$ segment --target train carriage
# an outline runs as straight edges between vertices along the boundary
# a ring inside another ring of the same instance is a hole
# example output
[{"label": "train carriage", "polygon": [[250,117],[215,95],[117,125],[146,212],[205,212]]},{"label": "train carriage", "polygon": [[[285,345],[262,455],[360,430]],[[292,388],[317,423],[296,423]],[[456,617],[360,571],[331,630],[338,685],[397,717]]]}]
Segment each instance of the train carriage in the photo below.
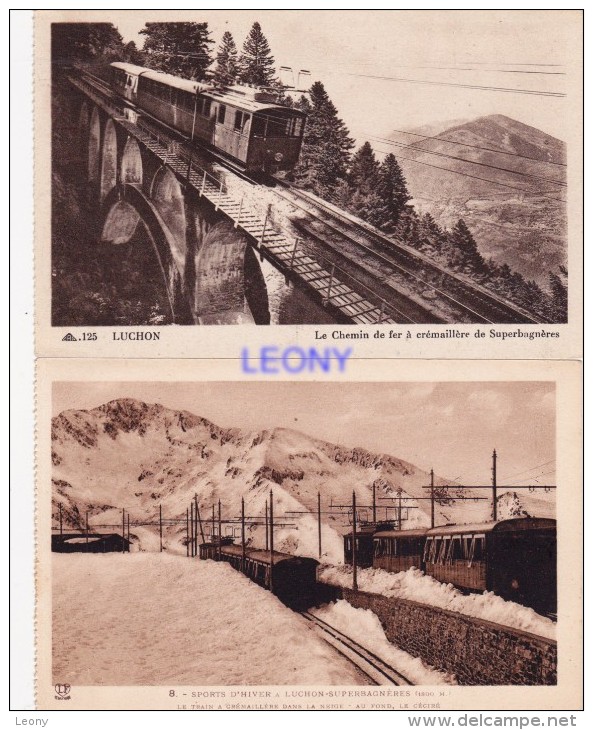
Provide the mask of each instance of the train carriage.
[{"label": "train carriage", "polygon": [[426,574],[442,582],[449,582],[461,588],[480,591],[492,591],[503,598],[546,611],[556,611],[556,523],[554,519],[536,518],[518,518],[474,525],[458,525],[435,528],[427,531],[423,560]]},{"label": "train carriage", "polygon": [[274,173],[278,171],[292,169],[297,162],[302,144],[306,115],[301,111],[276,104],[274,96],[263,89],[236,85],[221,90],[210,84],[193,81],[130,64],[112,63],[112,87],[116,93],[157,119],[191,139],[198,141],[228,157],[248,172]]},{"label": "train carriage", "polygon": [[422,562],[425,540],[426,529],[418,529],[414,530],[384,530],[376,532],[373,539],[373,566],[392,572],[398,572],[407,570],[412,567],[422,570],[424,566]]},{"label": "train carriage", "polygon": [[[557,592],[556,583],[556,520],[544,518],[517,518],[488,523],[447,525],[430,529],[400,530],[378,530],[374,533],[372,565],[390,572],[401,572],[414,566],[442,583],[450,583],[465,591],[491,591],[502,597],[534,608],[545,613],[556,611]],[[369,561],[363,545],[361,568]],[[344,561],[351,564],[351,554],[345,549]]]},{"label": "train carriage", "polygon": [[110,63],[111,71],[111,85],[114,90],[131,103],[136,105],[139,79],[142,73],[146,72],[146,68],[132,64],[120,62]]},{"label": "train carriage", "polygon": [[[376,525],[365,525],[356,530],[356,547],[357,565],[362,568],[371,567],[373,564],[373,536],[376,529]],[[350,532],[344,535],[344,560],[346,564],[352,564],[353,550],[353,534]]]},{"label": "train carriage", "polygon": [[313,559],[274,551],[272,567],[270,551],[250,548],[245,549],[245,561],[243,565],[242,547],[224,539],[219,551],[217,542],[200,545],[200,558],[205,559],[219,559],[229,563],[236,569],[243,572],[253,581],[263,587],[270,588],[270,578],[273,592],[281,601],[293,608],[302,609],[307,608],[315,603],[317,592],[316,576],[319,563]]}]

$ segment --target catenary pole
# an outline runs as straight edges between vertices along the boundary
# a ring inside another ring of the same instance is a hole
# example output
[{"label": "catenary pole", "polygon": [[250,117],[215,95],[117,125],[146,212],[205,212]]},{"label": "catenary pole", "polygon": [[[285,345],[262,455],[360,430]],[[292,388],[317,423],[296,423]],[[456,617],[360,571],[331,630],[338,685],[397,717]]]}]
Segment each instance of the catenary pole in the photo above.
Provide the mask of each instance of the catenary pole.
[{"label": "catenary pole", "polygon": [[353,516],[352,521],[352,555],[353,577],[353,590],[358,591],[357,572],[357,527],[356,504],[356,495],[353,490],[352,497],[352,512]]}]

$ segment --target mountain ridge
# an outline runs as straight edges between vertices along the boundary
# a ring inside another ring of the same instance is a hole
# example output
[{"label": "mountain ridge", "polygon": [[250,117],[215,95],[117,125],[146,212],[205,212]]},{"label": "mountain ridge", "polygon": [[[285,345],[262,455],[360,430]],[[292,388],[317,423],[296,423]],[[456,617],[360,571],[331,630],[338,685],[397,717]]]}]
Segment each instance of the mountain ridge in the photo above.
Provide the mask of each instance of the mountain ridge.
[{"label": "mountain ridge", "polygon": [[[326,558],[336,562],[341,554],[341,535],[348,526],[347,515],[353,489],[357,493],[361,519],[369,518],[374,485],[380,519],[384,512],[393,519],[393,499],[401,488],[407,527],[428,525],[430,510],[425,488],[430,478],[427,472],[393,455],[376,453],[360,446],[348,447],[318,439],[291,428],[279,427],[254,431],[222,427],[190,412],[127,398],[114,400],[90,410],[65,410],[52,419],[53,519],[56,525],[60,502],[65,526],[82,530],[87,510],[91,528],[106,525],[116,528],[121,524],[121,509],[125,509],[133,523],[155,521],[161,506],[166,518],[180,520],[167,525],[165,538],[168,549],[184,553],[185,511],[195,494],[203,509],[210,512],[220,499],[225,518],[237,518],[243,496],[249,514],[263,516],[269,493],[273,489],[276,515],[285,515],[274,540],[278,549],[309,555],[316,553],[317,531],[317,495],[320,491],[323,501],[346,506],[322,518]],[[155,527],[135,527],[135,539],[142,549],[155,549]],[[442,525],[459,513],[458,505],[450,498],[437,505],[437,519]],[[483,502],[462,505],[469,522],[486,518],[488,510]],[[263,546],[265,530],[252,524],[247,532],[250,545]],[[434,485],[455,487],[455,483],[437,477]],[[513,510],[521,509],[522,505],[513,504]]]},{"label": "mountain ridge", "polygon": [[[462,217],[474,236],[481,254],[501,265],[505,263],[528,279],[532,279],[547,288],[549,271],[558,273],[559,267],[567,264],[567,235],[566,206],[563,202],[566,182],[566,146],[564,142],[536,128],[504,115],[497,114],[480,117],[460,124],[456,123],[433,136],[427,128],[427,138],[410,142],[410,136],[396,131],[388,136],[395,141],[407,145],[400,161],[415,208],[420,214],[428,213],[443,227],[452,228]],[[409,132],[423,134],[422,127]]]}]

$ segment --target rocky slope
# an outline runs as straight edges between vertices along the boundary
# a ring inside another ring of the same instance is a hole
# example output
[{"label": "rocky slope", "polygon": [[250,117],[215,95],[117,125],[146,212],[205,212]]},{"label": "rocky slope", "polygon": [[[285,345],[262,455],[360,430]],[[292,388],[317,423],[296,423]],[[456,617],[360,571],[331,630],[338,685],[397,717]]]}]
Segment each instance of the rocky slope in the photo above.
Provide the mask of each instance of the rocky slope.
[{"label": "rocky slope", "polygon": [[[466,122],[450,124],[446,129],[430,127],[408,130],[431,138],[425,139],[408,134],[394,133],[390,136],[396,142],[410,145],[406,149],[394,148],[394,153],[410,159],[400,161],[416,206],[420,212],[429,212],[442,226],[451,227],[462,217],[471,229],[484,256],[493,257],[498,264],[506,263],[529,279],[533,278],[541,284],[546,284],[548,271],[557,271],[559,265],[566,265],[566,210],[563,202],[566,196],[566,147],[563,142],[535,128],[502,115],[491,115]],[[456,172],[447,172],[428,165],[445,168]]]},{"label": "rocky slope", "polygon": [[[211,506],[221,501],[223,518],[239,517],[241,496],[245,498],[248,517],[263,517],[266,499],[273,488],[276,521],[285,523],[275,531],[277,549],[312,555],[317,553],[317,494],[320,490],[325,511],[332,504],[348,505],[355,489],[359,505],[371,504],[373,483],[378,497],[394,496],[399,488],[411,509],[403,511],[407,526],[429,524],[430,507],[423,486],[429,484],[429,475],[412,464],[392,456],[331,444],[292,430],[278,428],[259,432],[225,429],[191,413],[122,398],[89,411],[65,411],[52,420],[53,508],[55,526],[60,502],[65,526],[82,527],[88,509],[90,525],[100,531],[119,531],[122,507],[129,513],[132,523],[155,521],[161,504],[165,520],[180,518],[177,524],[166,524],[165,543],[169,550],[184,551],[185,513],[193,496],[197,495],[204,520],[211,518]],[[325,559],[335,561],[341,554],[341,536],[348,524],[348,509],[322,516]],[[451,502],[437,506],[437,523],[487,519],[488,502]],[[132,531],[142,550],[158,549],[158,527],[138,524]],[[248,530],[251,544],[261,546],[264,540],[264,527],[254,525]],[[512,512],[527,508],[524,500],[506,499]],[[360,518],[370,517],[370,509],[361,508]],[[447,484],[446,480],[436,479],[437,487]],[[291,515],[291,510],[305,514]],[[385,514],[383,506],[378,517]]]}]

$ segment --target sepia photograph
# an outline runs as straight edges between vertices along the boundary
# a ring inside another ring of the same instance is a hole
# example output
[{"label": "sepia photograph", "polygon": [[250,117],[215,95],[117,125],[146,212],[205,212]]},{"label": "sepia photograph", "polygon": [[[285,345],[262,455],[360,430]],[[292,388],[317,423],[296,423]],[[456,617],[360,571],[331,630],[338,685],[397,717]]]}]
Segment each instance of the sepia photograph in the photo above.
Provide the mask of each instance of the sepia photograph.
[{"label": "sepia photograph", "polygon": [[577,11],[264,11],[194,11],[180,22],[172,12],[112,11],[101,13],[101,22],[88,21],[83,11],[55,13],[49,24],[50,50],[37,64],[51,94],[51,225],[42,249],[51,255],[51,324],[55,327],[81,327],[248,324],[273,325],[479,324],[552,325],[568,322],[568,187],[571,177],[567,141],[579,155],[579,59],[581,14]]},{"label": "sepia photograph", "polygon": [[263,383],[195,382],[68,382],[54,382],[51,428],[52,681],[77,685],[555,685],[557,681],[557,613],[555,387],[551,382]]}]

